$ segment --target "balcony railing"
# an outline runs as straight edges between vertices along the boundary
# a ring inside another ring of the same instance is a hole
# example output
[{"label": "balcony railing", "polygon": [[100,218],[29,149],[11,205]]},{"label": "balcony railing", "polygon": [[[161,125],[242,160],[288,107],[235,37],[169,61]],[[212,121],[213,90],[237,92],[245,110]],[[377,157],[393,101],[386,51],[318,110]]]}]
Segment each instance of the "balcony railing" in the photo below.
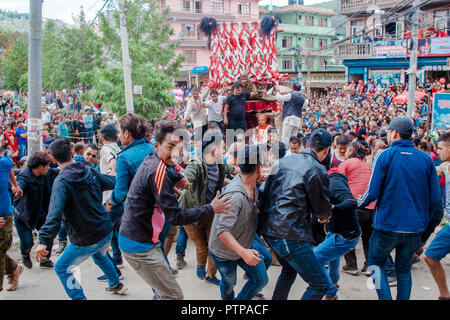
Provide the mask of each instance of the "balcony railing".
[{"label": "balcony railing", "polygon": [[367,42],[365,43],[358,43],[354,44],[350,43],[343,43],[336,46],[337,50],[336,55],[337,53],[338,58],[345,59],[349,58],[358,59],[367,58],[371,58],[372,54],[372,42]]}]

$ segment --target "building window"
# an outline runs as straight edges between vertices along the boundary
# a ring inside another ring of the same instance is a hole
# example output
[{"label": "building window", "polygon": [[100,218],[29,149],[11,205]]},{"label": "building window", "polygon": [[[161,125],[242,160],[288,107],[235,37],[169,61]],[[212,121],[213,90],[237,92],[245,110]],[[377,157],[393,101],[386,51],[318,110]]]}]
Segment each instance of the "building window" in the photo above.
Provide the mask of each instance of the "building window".
[{"label": "building window", "polygon": [[350,23],[350,28],[351,28],[350,32],[351,36],[351,42],[353,43],[357,43],[359,40],[361,33],[361,32],[364,28],[364,24],[363,20],[352,20]]},{"label": "building window", "polygon": [[321,69],[325,69],[326,67],[326,59],[319,59],[319,65]]},{"label": "building window", "polygon": [[319,26],[326,27],[327,27],[327,18],[319,18]]},{"label": "building window", "polygon": [[194,1],[192,0],[183,0],[183,11],[189,11],[187,12],[193,11],[194,7]]},{"label": "building window", "polygon": [[185,64],[191,65],[195,65],[196,63],[196,50],[183,50],[183,54],[184,54],[186,58],[185,60]]},{"label": "building window", "polygon": [[282,48],[291,48],[292,46],[292,37],[290,36],[283,36],[282,41]]},{"label": "building window", "polygon": [[195,32],[195,24],[182,24],[181,27],[181,37],[195,37],[196,33]]},{"label": "building window", "polygon": [[291,70],[292,68],[292,59],[288,58],[283,58],[282,63],[283,70]]},{"label": "building window", "polygon": [[223,13],[224,11],[224,1],[222,0],[211,0],[211,10],[212,12],[216,12]]},{"label": "building window", "polygon": [[314,24],[314,18],[311,16],[306,16],[305,19],[305,25],[308,26],[313,26]]},{"label": "building window", "polygon": [[319,39],[319,49],[325,49],[327,45],[327,40],[325,39]]},{"label": "building window", "polygon": [[308,37],[306,38],[305,39],[305,47],[309,49],[313,49],[314,47],[314,38]]},{"label": "building window", "polygon": [[434,22],[435,28],[441,30],[447,33],[450,29],[450,10],[442,10],[440,11],[435,11],[434,14]]},{"label": "building window", "polygon": [[246,2],[241,2],[237,4],[239,5],[238,6],[239,12],[241,15],[250,15],[251,12],[250,7],[250,3]]}]

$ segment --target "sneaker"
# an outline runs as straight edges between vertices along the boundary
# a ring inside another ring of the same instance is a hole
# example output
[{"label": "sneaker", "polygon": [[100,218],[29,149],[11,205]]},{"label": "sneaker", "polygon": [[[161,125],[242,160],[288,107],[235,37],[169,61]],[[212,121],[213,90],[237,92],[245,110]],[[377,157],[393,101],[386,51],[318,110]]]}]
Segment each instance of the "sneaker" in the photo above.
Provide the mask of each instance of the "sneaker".
[{"label": "sneaker", "polygon": [[43,269],[53,269],[54,265],[52,261],[49,259],[47,259],[40,262],[40,268]]},{"label": "sneaker", "polygon": [[22,255],[22,261],[24,266],[29,269],[32,269],[33,264],[32,264],[29,253],[28,255]]},{"label": "sneaker", "polygon": [[208,276],[205,277],[205,281],[206,281],[213,284],[218,286],[220,285],[220,281],[217,277],[211,278]]},{"label": "sneaker", "polygon": [[67,241],[59,241],[57,251],[56,249],[56,254],[61,254],[64,250],[67,245]]},{"label": "sneaker", "polygon": [[196,273],[198,277],[202,280],[204,280],[206,276],[206,272],[204,267],[197,266],[197,268]]},{"label": "sneaker", "polygon": [[121,269],[125,268],[124,267],[123,263],[118,264],[117,265],[116,264],[117,268]]},{"label": "sneaker", "polygon": [[121,281],[120,283],[113,287],[108,287],[104,290],[108,293],[111,294],[116,294],[121,295],[125,294],[125,292],[129,289],[125,287]]},{"label": "sneaker", "polygon": [[19,282],[19,278],[22,273],[23,273],[24,269],[24,267],[20,264],[19,264],[13,274],[9,275],[8,276],[8,284],[6,288],[7,291],[14,291],[17,289]]},{"label": "sneaker", "polygon": [[345,266],[341,269],[345,272],[352,275],[358,275],[359,273],[358,269],[355,267],[352,268],[347,266]]},{"label": "sneaker", "polygon": [[361,273],[367,276],[371,276],[371,274],[368,270],[368,268],[367,263],[365,263],[363,268],[361,269]]},{"label": "sneaker", "polygon": [[171,271],[174,276],[177,276],[179,272],[177,269],[172,269],[174,268],[169,267]]},{"label": "sneaker", "polygon": [[[97,280],[101,282],[107,282],[108,280],[107,276],[106,275],[102,275],[102,276],[97,277]],[[119,274],[119,280],[123,280],[124,278],[125,277],[121,274]]]},{"label": "sneaker", "polygon": [[176,260],[176,265],[177,269],[183,269],[186,265],[187,264],[185,260],[184,261],[184,257],[180,254],[178,254]]},{"label": "sneaker", "polygon": [[397,280],[396,276],[388,276],[388,280],[389,284],[390,287],[397,286]]},{"label": "sneaker", "polygon": [[253,300],[266,300],[263,294],[260,292],[261,293],[257,293],[254,298],[250,299]]}]

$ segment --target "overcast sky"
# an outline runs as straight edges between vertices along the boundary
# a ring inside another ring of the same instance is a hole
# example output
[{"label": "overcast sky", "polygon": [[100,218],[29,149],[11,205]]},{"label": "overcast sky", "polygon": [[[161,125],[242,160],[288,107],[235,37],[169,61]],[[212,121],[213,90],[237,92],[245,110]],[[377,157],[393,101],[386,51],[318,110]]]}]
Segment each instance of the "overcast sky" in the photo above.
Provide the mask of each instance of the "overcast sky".
[{"label": "overcast sky", "polygon": [[[73,23],[72,14],[77,14],[82,5],[88,20],[92,20],[98,11],[103,5],[105,0],[43,0],[43,17],[63,20],[67,23]],[[20,12],[21,13],[29,13],[29,0],[0,0],[0,9]],[[272,4],[276,6],[287,5],[288,0],[272,0]],[[325,0],[305,0],[305,4],[308,5],[327,1]],[[270,0],[264,0],[259,3],[262,5],[266,5],[270,3]]]}]

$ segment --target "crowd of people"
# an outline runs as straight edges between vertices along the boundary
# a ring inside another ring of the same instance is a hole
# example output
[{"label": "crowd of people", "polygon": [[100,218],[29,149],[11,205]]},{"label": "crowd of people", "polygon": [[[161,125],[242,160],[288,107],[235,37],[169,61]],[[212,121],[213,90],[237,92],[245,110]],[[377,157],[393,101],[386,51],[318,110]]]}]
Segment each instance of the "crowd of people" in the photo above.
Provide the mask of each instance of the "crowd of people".
[{"label": "crowd of people", "polygon": [[[43,142],[58,138],[65,138],[69,139],[75,143],[82,142],[86,144],[99,143],[100,139],[99,132],[100,128],[108,124],[117,125],[117,118],[114,113],[102,111],[100,106],[87,106],[81,107],[81,103],[77,99],[75,94],[69,98],[63,94],[54,98],[56,94],[47,92],[43,96],[42,121],[42,140]],[[5,147],[5,154],[12,158],[13,162],[16,164],[27,155],[27,127],[28,111],[26,107],[20,107],[18,98],[14,99],[10,97],[0,97],[1,110],[0,113],[0,144]],[[68,103],[62,102],[61,98],[70,102]],[[78,107],[72,109],[71,105]]]},{"label": "crowd of people", "polygon": [[[196,250],[196,277],[219,287],[222,300],[265,299],[261,292],[270,280],[266,271],[273,265],[282,266],[271,300],[286,300],[298,273],[308,286],[301,299],[337,300],[341,255],[345,258],[344,273],[372,275],[379,299],[392,299],[390,286],[397,285],[397,299],[409,300],[411,292],[411,266],[423,255],[440,291],[439,299],[450,299],[444,268],[440,262],[449,252],[450,226],[446,226],[429,242],[430,237],[449,211],[449,188],[450,132],[442,132],[435,142],[425,134],[430,100],[426,96],[417,103],[413,119],[406,117],[406,105],[393,102],[393,98],[408,89],[402,85],[352,82],[340,89],[329,88],[326,93],[315,94],[305,99],[300,85],[272,87],[271,94],[282,111],[257,113],[257,126],[247,128],[246,101],[258,98],[258,87],[245,77],[227,90],[210,90],[207,86],[190,90],[187,102],[168,109],[162,118],[150,120],[129,112],[116,121],[113,114],[107,120],[100,112],[93,116],[90,108],[70,110],[71,106],[43,111],[43,121],[52,123],[65,108],[69,110],[58,123],[59,133],[49,132],[44,141],[44,150],[25,158],[26,151],[11,154],[11,143],[2,144],[0,234],[0,290],[5,272],[8,279],[7,290],[16,290],[24,267],[32,268],[33,229],[40,232],[34,255],[42,268],[54,268],[68,296],[76,300],[86,299],[82,287],[73,276],[71,268],[91,257],[104,274],[97,280],[108,282],[107,293],[124,294],[128,289],[121,273],[125,260],[153,290],[155,299],[183,299],[183,293],[175,277],[184,268],[187,240],[191,238]],[[6,107],[3,118],[5,140],[9,131],[19,138],[27,139],[23,123],[27,113]],[[7,253],[11,245],[13,224],[20,236],[22,263],[17,263]],[[439,81],[429,87],[420,85],[416,90],[431,94],[445,90],[445,84]],[[237,266],[244,270],[247,281],[239,292],[235,293]],[[363,246],[365,260],[360,271],[354,250],[360,240]],[[57,263],[52,262],[52,247],[58,236]],[[176,265],[167,258],[176,241]],[[81,113],[83,117],[84,132],[79,125]],[[52,100],[51,94],[45,93],[44,98]]]}]

